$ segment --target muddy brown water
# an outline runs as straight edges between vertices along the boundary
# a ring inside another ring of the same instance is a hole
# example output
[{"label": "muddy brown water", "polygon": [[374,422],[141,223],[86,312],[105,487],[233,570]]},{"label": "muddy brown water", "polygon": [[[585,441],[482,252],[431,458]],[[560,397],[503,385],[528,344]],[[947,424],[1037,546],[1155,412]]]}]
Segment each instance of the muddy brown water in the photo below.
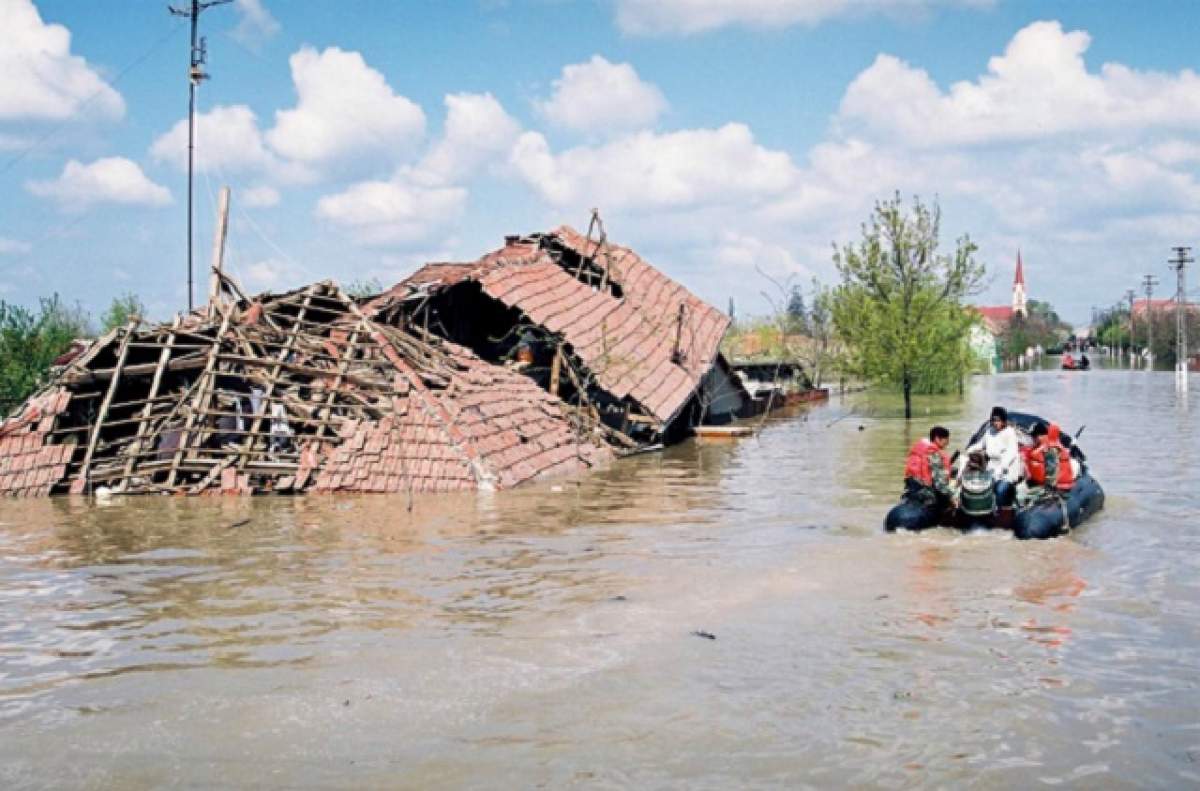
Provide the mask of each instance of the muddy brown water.
[{"label": "muddy brown water", "polygon": [[[0,504],[0,786],[5,788],[728,787],[1188,787],[1200,783],[1200,378],[1193,376],[1192,403],[1174,393],[1171,374],[1098,370],[1015,374],[976,380],[965,399],[920,403],[921,416],[907,427],[889,398],[858,395],[769,423],[757,438],[718,444],[690,444],[624,461],[601,473],[497,494],[449,498],[117,499],[105,506],[62,500]],[[1002,535],[884,535],[879,524],[895,498],[906,445],[933,420],[950,426],[958,442],[997,403],[1054,416],[1071,430],[1086,422],[1082,443],[1109,498],[1104,513],[1068,539],[1018,543]]]}]

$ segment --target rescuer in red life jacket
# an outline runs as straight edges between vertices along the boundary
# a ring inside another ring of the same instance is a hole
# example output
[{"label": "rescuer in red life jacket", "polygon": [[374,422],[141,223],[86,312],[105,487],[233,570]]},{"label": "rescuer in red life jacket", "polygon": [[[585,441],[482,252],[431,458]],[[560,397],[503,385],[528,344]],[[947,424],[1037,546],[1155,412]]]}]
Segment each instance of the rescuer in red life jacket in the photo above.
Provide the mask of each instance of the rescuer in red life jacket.
[{"label": "rescuer in red life jacket", "polygon": [[930,430],[928,439],[920,439],[909,450],[904,474],[905,498],[918,502],[926,506],[937,506],[942,509],[948,506],[957,507],[957,498],[950,486],[950,462],[944,451],[950,440],[950,430],[940,426],[935,426]]},{"label": "rescuer in red life jacket", "polygon": [[1047,433],[1048,441],[1054,446],[1057,451],[1059,459],[1057,487],[1060,492],[1065,493],[1070,491],[1075,481],[1075,474],[1069,449],[1064,445],[1061,439],[1061,428],[1056,424],[1050,422]]},{"label": "rescuer in red life jacket", "polygon": [[1060,460],[1058,445],[1050,440],[1047,424],[1039,422],[1032,427],[1030,434],[1034,441],[1034,445],[1022,448],[1028,489],[1027,496],[1031,502],[1040,500],[1058,492]]}]

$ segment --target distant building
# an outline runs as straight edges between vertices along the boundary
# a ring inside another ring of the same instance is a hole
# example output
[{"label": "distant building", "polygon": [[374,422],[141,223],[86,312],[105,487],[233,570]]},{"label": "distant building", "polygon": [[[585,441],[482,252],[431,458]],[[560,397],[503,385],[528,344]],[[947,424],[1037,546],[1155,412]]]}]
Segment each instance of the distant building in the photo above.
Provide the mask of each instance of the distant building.
[{"label": "distant building", "polygon": [[987,329],[994,337],[1003,334],[1014,315],[1028,316],[1027,294],[1020,251],[1018,249],[1012,292],[1011,304],[1000,306],[974,306],[975,310],[980,314]]},{"label": "distant building", "polygon": [[[1135,300],[1132,307],[1132,314],[1135,320],[1139,319],[1150,313],[1154,314],[1175,312],[1178,301],[1172,298],[1149,300],[1145,299]],[[1193,312],[1200,310],[1200,306],[1195,303],[1187,303],[1187,310]]]},{"label": "distant building", "polygon": [[1016,267],[1012,293],[1012,313],[1024,316],[1028,316],[1026,301],[1027,297],[1023,271],[1023,267],[1019,249],[1018,248]]}]

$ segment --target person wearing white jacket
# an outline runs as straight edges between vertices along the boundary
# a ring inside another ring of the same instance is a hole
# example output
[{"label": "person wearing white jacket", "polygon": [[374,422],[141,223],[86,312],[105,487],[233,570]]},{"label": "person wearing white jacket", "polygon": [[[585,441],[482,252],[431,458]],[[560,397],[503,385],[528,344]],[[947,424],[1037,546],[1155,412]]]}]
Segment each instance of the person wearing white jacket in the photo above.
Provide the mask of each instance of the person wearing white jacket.
[{"label": "person wearing white jacket", "polygon": [[967,448],[968,454],[974,451],[981,451],[987,456],[987,468],[995,480],[995,485],[997,504],[1003,508],[1012,506],[1014,500],[1016,483],[1020,480],[1023,471],[1016,432],[1008,423],[1008,413],[1004,407],[997,406],[992,409],[989,427],[978,441]]}]

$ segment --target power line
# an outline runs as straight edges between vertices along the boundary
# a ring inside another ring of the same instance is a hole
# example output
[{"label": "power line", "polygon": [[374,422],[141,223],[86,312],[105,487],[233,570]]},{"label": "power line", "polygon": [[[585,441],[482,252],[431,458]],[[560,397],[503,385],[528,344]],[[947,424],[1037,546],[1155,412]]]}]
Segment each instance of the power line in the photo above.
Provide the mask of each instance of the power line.
[{"label": "power line", "polygon": [[195,116],[195,98],[196,88],[200,81],[210,78],[203,68],[207,59],[206,39],[198,36],[198,21],[201,13],[211,7],[229,3],[233,0],[191,0],[189,6],[184,8],[168,6],[168,10],[172,15],[190,18],[190,62],[188,74],[189,89],[188,138],[188,189],[187,212],[187,260],[188,312],[193,311],[193,183]]}]

